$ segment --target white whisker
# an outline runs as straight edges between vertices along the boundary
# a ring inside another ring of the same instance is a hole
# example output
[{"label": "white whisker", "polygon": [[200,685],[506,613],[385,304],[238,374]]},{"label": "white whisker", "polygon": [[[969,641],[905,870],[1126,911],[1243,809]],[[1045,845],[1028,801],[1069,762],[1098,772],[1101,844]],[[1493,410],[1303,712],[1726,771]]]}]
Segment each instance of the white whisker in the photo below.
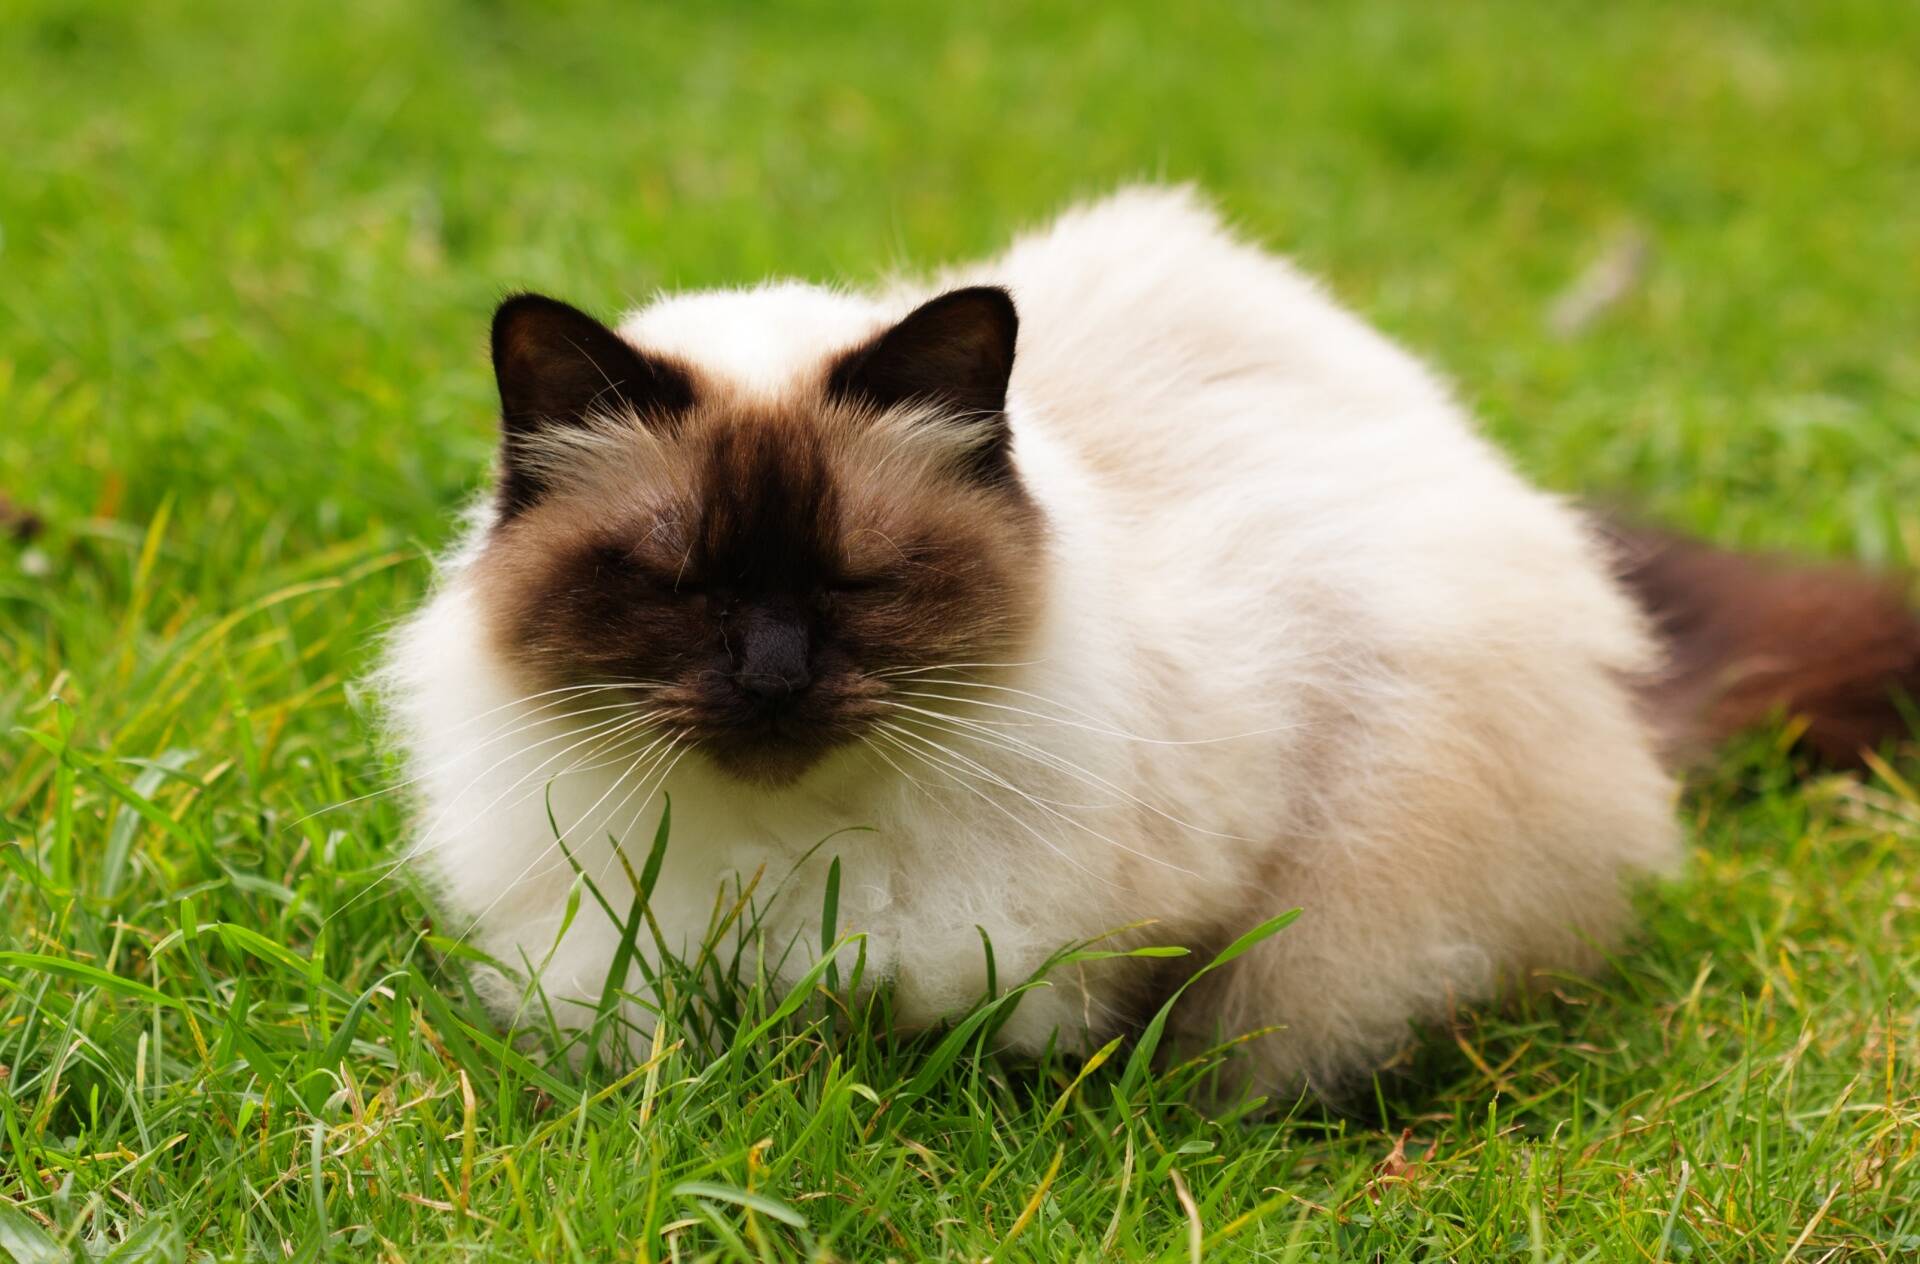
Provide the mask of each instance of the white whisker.
[{"label": "white whisker", "polygon": [[[951,702],[961,705],[988,708],[1032,717],[1039,722],[1076,728],[1129,741],[1173,747],[1209,745],[1292,731],[1297,727],[1292,725],[1274,726],[1213,738],[1183,739],[1154,738],[1096,724],[1085,723],[1007,704],[919,691],[898,690],[899,696]],[[993,689],[1019,694],[1045,702],[1053,701],[1028,691],[984,682],[935,681],[914,683]]]},{"label": "white whisker", "polygon": [[[505,896],[534,874],[536,867],[541,865],[554,851],[563,849],[566,831],[556,832],[555,837],[532,858],[513,879],[502,887],[500,891],[473,920],[455,943],[459,947],[474,932]],[[629,765],[629,769],[616,779],[616,785],[627,777],[638,764],[638,758]],[[539,870],[538,876],[543,876],[555,866],[549,865]]]},{"label": "white whisker", "polygon": [[1126,789],[1057,753],[1015,736],[964,718],[892,701],[893,707],[949,725],[949,732],[1000,746],[1011,753],[1022,754],[1095,787],[1109,791],[1183,829],[1208,836],[1241,842],[1256,842],[1241,835],[1213,830],[1178,818]]},{"label": "white whisker", "polygon": [[481,720],[505,710],[525,705],[543,698],[554,699],[542,705],[542,709],[564,702],[565,698],[554,698],[555,695],[571,695],[601,690],[664,686],[670,682],[633,678],[614,678],[600,681],[559,687],[538,692],[500,704],[447,727],[446,733],[457,732]]},{"label": "white whisker", "polygon": [[[588,726],[585,730],[571,730],[560,736],[567,737],[586,734],[577,741],[550,756],[520,777],[471,816],[483,816],[495,809],[504,798],[572,751],[610,730],[618,732],[657,717],[658,712],[648,712],[637,716],[617,717]],[[448,801],[447,806],[420,835],[423,841],[432,837],[453,810],[483,779],[525,752],[517,751],[504,757],[479,774]]]},{"label": "white whisker", "polygon": [[1117,884],[1088,869],[1055,843],[1044,836],[1018,814],[1013,812],[971,783],[963,780],[952,770],[944,767],[924,753],[907,744],[896,733],[889,731],[890,726],[882,725],[879,735],[904,753],[914,756],[929,767],[941,772],[957,786],[973,794],[1006,817],[1069,865],[1104,885],[1119,890]]},{"label": "white whisker", "polygon": [[[351,805],[403,790],[463,761],[479,751],[561,717],[550,716],[520,716],[506,721],[482,740],[445,757],[411,776],[371,792],[319,808],[283,825],[279,829],[290,829],[314,818]],[[565,713],[568,719],[614,710],[631,710],[635,703],[621,702]],[[569,699],[549,703],[535,710],[545,710],[562,705]],[[596,686],[595,688],[622,688],[626,686]],[[515,753],[521,753],[530,748],[524,747]]]},{"label": "white whisker", "polygon": [[[423,839],[393,861],[360,891],[327,915],[322,924],[345,912],[392,877],[398,870],[455,840],[451,837],[428,843]],[[596,763],[576,762],[554,773],[549,781],[580,772],[594,771],[628,761],[629,756],[622,755]],[[605,751],[625,740],[630,732],[644,722],[636,721],[606,735],[608,739],[596,745],[583,759],[594,759]],[[505,810],[509,811],[529,795],[523,795]]]},{"label": "white whisker", "polygon": [[1199,877],[1192,870],[1122,843],[1082,821],[1070,816],[985,766],[938,741],[923,734],[891,726],[896,735],[913,738],[952,758],[963,762],[984,777],[1028,801],[1045,813],[1122,851],[1159,866],[1192,877]]},{"label": "white whisker", "polygon": [[909,677],[929,672],[977,669],[1012,669],[1042,665],[1046,660],[1035,659],[1011,662],[953,662],[914,667],[884,669],[870,673],[874,677],[884,679]]},{"label": "white whisker", "polygon": [[[654,762],[643,776],[651,775],[665,761],[665,768],[652,777],[651,786],[636,806],[626,825],[616,837],[624,844],[636,830],[647,808],[666,783],[679,763],[692,748],[691,743],[681,745],[676,738]],[[616,815],[625,802],[625,798],[609,815],[609,819]],[[614,857],[610,855],[607,862],[602,865],[602,874]],[[629,790],[628,799],[635,792]],[[672,762],[666,762],[670,756]]]}]

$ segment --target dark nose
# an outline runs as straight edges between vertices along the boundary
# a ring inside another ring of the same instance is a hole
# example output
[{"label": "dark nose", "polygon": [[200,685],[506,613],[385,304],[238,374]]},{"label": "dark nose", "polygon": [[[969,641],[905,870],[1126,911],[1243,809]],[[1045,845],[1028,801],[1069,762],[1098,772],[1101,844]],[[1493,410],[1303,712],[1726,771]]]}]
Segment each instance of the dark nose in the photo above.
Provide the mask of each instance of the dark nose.
[{"label": "dark nose", "polygon": [[747,611],[741,625],[738,665],[733,679],[742,693],[763,704],[776,705],[787,701],[807,688],[812,681],[809,665],[810,650],[808,630],[797,609],[760,608]]}]

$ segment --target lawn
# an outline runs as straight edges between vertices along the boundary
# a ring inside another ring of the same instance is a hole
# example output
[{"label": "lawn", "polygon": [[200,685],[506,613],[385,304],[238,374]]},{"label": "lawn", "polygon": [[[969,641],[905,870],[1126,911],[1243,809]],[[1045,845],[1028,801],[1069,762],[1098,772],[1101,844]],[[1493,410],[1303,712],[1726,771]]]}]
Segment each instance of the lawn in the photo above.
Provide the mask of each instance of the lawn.
[{"label": "lawn", "polygon": [[[587,1260],[692,1258],[1796,1260],[1920,1258],[1920,764],[1910,753],[1866,778],[1802,777],[1776,735],[1759,734],[1697,777],[1681,806],[1694,842],[1689,872],[1644,894],[1645,931],[1610,971],[1514,1011],[1466,1013],[1358,1101],[1232,1104],[1206,1091],[1213,1064],[1003,1067],[970,1040],[876,1038],[861,1003],[781,1013],[747,989],[711,1028],[675,1023],[645,1067],[592,1073],[499,1039],[466,990],[467,961],[415,891],[388,876],[406,816],[373,738],[359,680],[485,471],[492,441],[484,321],[508,288],[541,287],[604,313],[665,287],[749,282],[772,272],[856,281],[989,249],[1066,201],[1141,175],[1200,181],[1248,231],[1303,260],[1358,309],[1432,358],[1532,476],[1729,541],[1912,567],[1920,550],[1920,8],[1905,2],[1297,6],[1121,0],[1094,6],[707,3],[649,10],[560,0],[137,5],[0,2],[0,493],[46,522],[36,540],[0,539],[0,1248],[22,1264],[85,1259]],[[1641,255],[1614,301],[1558,332],[1548,315],[1589,266]]]}]

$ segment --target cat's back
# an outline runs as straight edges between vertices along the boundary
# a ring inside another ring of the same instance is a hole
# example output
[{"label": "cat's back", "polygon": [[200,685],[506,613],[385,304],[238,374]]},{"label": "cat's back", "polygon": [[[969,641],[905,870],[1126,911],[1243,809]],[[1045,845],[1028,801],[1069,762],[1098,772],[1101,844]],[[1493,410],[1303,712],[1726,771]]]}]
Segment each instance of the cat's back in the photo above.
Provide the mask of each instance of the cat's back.
[{"label": "cat's back", "polygon": [[1070,211],[973,274],[1009,286],[1023,318],[1012,391],[1034,425],[1058,435],[1109,474],[1135,473],[1164,489],[1188,473],[1218,484],[1221,457],[1236,456],[1240,465],[1284,444],[1341,447],[1373,439],[1389,426],[1401,448],[1417,436],[1439,447],[1471,449],[1475,442],[1452,414],[1444,391],[1416,360],[1349,313],[1286,261],[1239,238],[1189,188],[1142,185]]},{"label": "cat's back", "polygon": [[1578,516],[1517,476],[1421,362],[1349,312],[1287,261],[1240,238],[1192,190],[1138,186],[1069,212],[969,276],[1009,285],[1022,316],[1012,393],[1016,444],[1071,453],[1095,488],[1065,512],[1104,519],[1115,549],[1136,561],[1137,577],[1211,618],[1253,619],[1282,608],[1305,585],[1352,595],[1345,608],[1387,636],[1535,639],[1574,616],[1585,620],[1616,666],[1644,657],[1639,629]]},{"label": "cat's back", "polygon": [[1654,647],[1581,515],[1520,477],[1420,362],[1346,310],[1286,261],[1239,238],[1188,189],[1136,188],[1071,212],[976,273],[1008,284],[1022,315],[1012,399],[1017,453],[1027,441],[1050,472],[1067,452],[1085,476],[1055,491],[1039,478],[1036,493],[1085,542],[1080,556],[1115,559],[1114,610],[1143,644],[1179,648],[1182,707],[1198,714],[1277,706],[1310,694],[1339,714],[1377,717],[1380,698],[1394,698],[1394,722],[1367,721],[1366,762],[1438,767],[1451,755],[1427,748],[1426,737],[1476,732],[1486,768],[1527,760],[1544,777],[1546,760],[1530,754],[1579,717],[1602,717],[1621,775],[1659,815],[1665,786],[1620,682],[1655,665]]}]

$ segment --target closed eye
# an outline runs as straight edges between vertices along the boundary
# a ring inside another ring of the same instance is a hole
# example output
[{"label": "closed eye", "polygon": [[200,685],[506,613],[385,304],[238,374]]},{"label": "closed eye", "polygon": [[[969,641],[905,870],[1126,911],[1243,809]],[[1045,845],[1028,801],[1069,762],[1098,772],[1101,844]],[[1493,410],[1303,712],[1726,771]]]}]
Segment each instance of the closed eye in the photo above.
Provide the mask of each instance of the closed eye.
[{"label": "closed eye", "polygon": [[633,566],[652,588],[661,593],[679,597],[701,596],[707,594],[707,586],[702,576],[693,568],[690,557],[684,557],[669,566],[660,564],[666,559],[645,559],[637,556],[631,559]]},{"label": "closed eye", "polygon": [[667,569],[629,556],[624,559],[627,570],[641,580],[656,593],[680,597],[706,595],[707,586],[698,574],[687,568]]}]

